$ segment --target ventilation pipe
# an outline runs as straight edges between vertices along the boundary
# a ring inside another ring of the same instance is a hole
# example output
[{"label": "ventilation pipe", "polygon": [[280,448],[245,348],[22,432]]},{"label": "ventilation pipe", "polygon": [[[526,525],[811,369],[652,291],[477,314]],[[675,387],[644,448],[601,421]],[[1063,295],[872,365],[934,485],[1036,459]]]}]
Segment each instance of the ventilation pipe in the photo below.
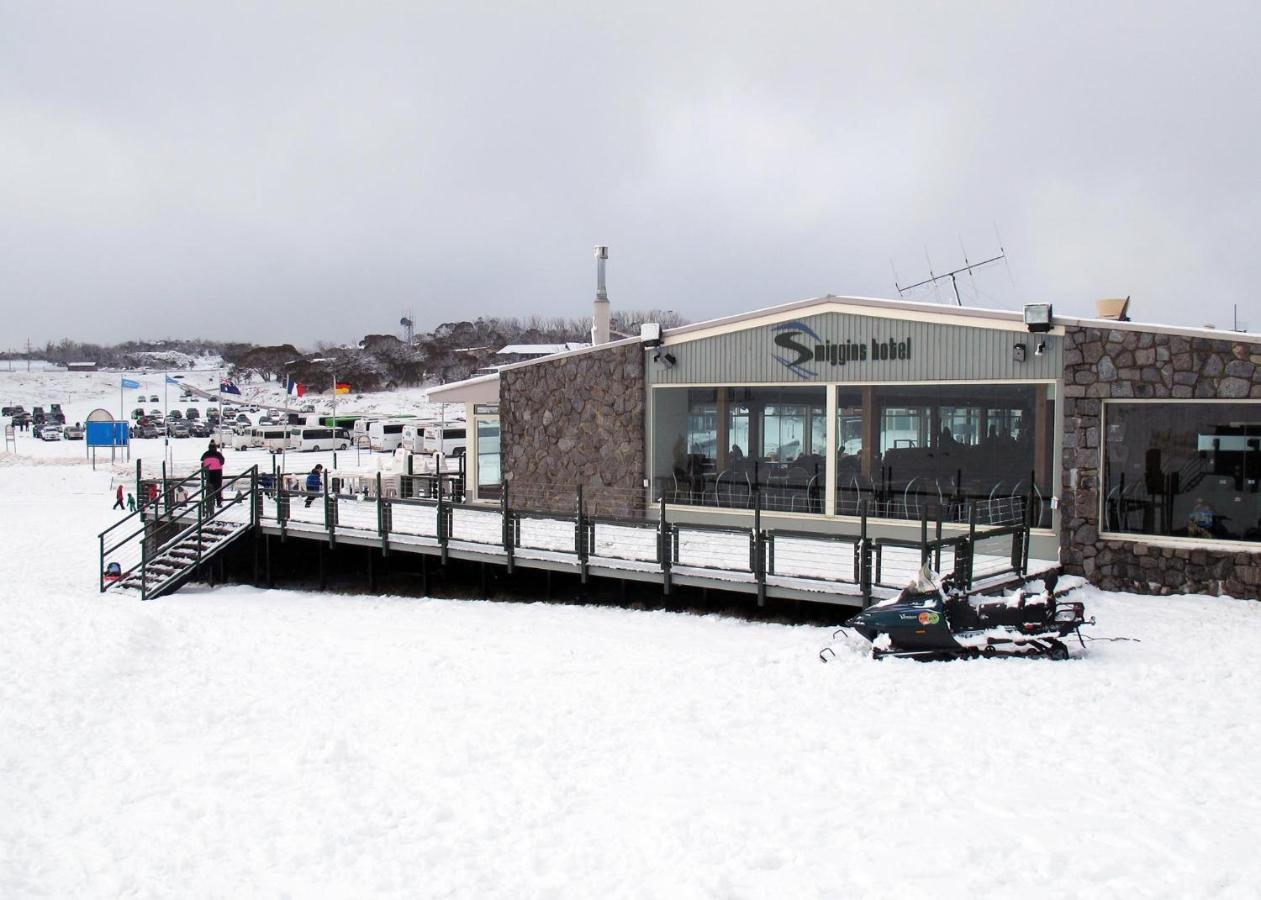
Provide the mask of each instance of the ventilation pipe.
[{"label": "ventilation pipe", "polygon": [[605,270],[608,253],[608,246],[595,246],[595,256],[597,263],[597,287],[593,310],[592,344],[597,345],[609,342],[610,338],[610,306],[606,291]]}]

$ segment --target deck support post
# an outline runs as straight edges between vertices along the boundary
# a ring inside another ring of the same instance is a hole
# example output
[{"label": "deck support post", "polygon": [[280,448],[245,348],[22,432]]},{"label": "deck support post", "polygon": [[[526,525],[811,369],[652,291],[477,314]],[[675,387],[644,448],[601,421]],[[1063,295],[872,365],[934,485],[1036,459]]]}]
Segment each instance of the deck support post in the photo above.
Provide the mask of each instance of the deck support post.
[{"label": "deck support post", "polygon": [[766,604],[766,581],[764,536],[761,526],[761,512],[762,506],[761,491],[755,489],[753,496],[754,506],[754,523],[751,538],[752,542],[753,572],[757,587],[757,606],[762,609]]},{"label": "deck support post", "polygon": [[658,542],[658,562],[662,570],[663,582],[663,595],[670,596],[672,589],[672,576],[673,544],[671,528],[667,520],[665,494],[664,489],[659,503]]},{"label": "deck support post", "polygon": [[575,541],[575,551],[579,565],[580,581],[582,585],[586,585],[588,581],[588,560],[587,533],[584,503],[583,486],[580,482],[576,488]]}]

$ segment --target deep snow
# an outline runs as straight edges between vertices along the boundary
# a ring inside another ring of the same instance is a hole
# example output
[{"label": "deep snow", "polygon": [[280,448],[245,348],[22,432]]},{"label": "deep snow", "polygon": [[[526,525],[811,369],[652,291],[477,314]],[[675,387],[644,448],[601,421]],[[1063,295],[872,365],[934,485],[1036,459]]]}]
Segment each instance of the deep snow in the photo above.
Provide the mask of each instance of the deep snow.
[{"label": "deep snow", "polygon": [[1220,598],[1086,594],[1095,634],[1136,636],[1142,643],[1097,643],[1068,663],[1018,660],[925,664],[902,660],[871,661],[857,644],[836,643],[840,658],[822,666],[816,656],[832,629],[604,608],[188,588],[150,604],[96,593],[96,532],[112,521],[109,471],[10,458],[0,477],[0,896],[421,896],[430,897],[1257,896],[1261,800],[1252,778],[1261,735],[1256,638],[1261,631],[1261,604]]}]

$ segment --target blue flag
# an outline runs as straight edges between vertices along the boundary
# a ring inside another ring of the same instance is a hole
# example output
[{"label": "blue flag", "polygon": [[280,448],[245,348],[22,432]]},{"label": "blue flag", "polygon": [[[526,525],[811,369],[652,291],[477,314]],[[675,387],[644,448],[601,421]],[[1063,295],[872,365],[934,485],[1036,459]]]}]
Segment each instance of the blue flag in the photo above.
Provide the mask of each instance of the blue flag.
[{"label": "blue flag", "polygon": [[220,391],[226,393],[240,395],[240,389],[230,380],[222,378],[220,386]]},{"label": "blue flag", "polygon": [[169,374],[165,376],[165,384],[172,384],[177,386],[181,386],[181,382],[173,378]]},{"label": "blue flag", "polygon": [[125,377],[121,378],[121,387],[125,389],[135,389],[141,386],[139,382]]}]

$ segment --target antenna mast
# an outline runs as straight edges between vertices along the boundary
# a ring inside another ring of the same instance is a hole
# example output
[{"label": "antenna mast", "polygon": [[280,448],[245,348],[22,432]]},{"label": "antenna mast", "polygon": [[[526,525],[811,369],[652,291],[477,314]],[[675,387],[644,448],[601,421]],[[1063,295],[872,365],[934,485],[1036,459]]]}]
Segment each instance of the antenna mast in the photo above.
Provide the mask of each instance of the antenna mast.
[{"label": "antenna mast", "polygon": [[965,253],[965,266],[956,269],[939,275],[933,273],[931,265],[929,269],[930,277],[910,285],[902,286],[895,280],[895,286],[901,299],[907,292],[926,285],[935,284],[948,278],[950,279],[956,299],[957,305],[962,306],[961,296],[958,289],[956,275],[963,273],[969,273],[985,265],[1006,259],[1005,249],[1000,245],[1000,251],[998,255],[973,264],[968,261]]}]

